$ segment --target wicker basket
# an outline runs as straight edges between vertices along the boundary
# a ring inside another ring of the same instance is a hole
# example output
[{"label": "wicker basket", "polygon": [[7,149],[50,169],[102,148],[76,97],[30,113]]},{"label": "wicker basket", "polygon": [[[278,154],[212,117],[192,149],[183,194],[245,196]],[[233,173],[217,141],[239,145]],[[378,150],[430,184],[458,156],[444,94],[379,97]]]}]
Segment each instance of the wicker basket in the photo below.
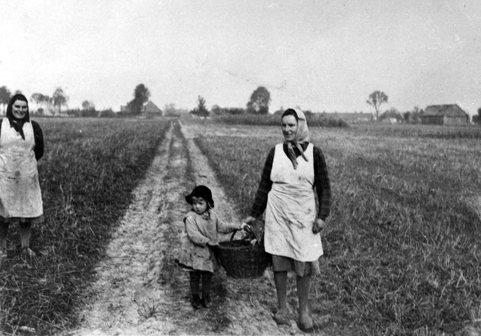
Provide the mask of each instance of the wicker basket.
[{"label": "wicker basket", "polygon": [[217,256],[222,266],[225,270],[227,275],[234,278],[256,278],[262,276],[265,270],[268,266],[270,264],[271,258],[269,254],[265,252],[263,244],[257,244],[251,245],[250,241],[246,240],[232,240],[235,234],[234,232],[230,241],[220,243],[217,249]]}]

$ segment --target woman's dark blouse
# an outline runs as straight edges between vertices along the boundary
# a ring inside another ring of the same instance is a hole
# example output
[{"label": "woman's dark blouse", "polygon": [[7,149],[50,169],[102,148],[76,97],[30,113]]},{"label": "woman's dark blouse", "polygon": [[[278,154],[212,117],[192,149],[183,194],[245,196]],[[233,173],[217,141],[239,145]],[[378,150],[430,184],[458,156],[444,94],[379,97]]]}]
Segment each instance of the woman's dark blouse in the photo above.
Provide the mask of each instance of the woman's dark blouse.
[{"label": "woman's dark blouse", "polygon": [[[327,167],[324,156],[320,148],[314,146],[313,150],[314,162],[314,187],[316,190],[319,202],[319,208],[317,217],[323,220],[327,218],[330,212],[331,202],[331,194],[330,183],[327,170]],[[258,188],[250,215],[256,218],[264,213],[267,203],[268,194],[271,189],[273,183],[270,178],[274,157],[275,147],[270,150],[270,151],[267,157],[262,174],[261,180]],[[297,148],[294,148],[298,161],[301,154]],[[302,143],[303,151],[307,148],[308,143]],[[287,144],[283,145],[284,152],[287,156]]]},{"label": "woman's dark blouse", "polygon": [[[35,153],[35,157],[37,161],[43,156],[44,152],[44,144],[43,133],[38,123],[32,120],[30,120],[31,124],[32,124],[35,142],[34,153]],[[1,127],[3,120],[4,119],[0,119],[0,130],[1,132]]]}]

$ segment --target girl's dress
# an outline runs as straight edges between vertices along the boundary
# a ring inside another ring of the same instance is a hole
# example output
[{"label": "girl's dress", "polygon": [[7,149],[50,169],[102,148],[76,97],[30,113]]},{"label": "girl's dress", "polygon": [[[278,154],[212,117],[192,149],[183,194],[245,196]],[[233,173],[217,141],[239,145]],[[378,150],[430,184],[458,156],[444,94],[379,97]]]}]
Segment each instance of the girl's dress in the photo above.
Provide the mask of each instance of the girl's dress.
[{"label": "girl's dress", "polygon": [[219,242],[219,237],[218,233],[228,233],[240,229],[240,225],[232,224],[228,224],[221,221],[218,216],[212,209],[201,215],[191,210],[184,218],[184,229],[181,235],[181,248],[178,257],[176,261],[180,266],[189,270],[195,270],[213,272],[219,268],[217,260],[212,250],[207,244],[209,242]]},{"label": "girl's dress", "polygon": [[23,125],[23,129],[25,140],[11,127],[8,118],[4,118],[1,124],[0,143],[0,217],[6,220],[15,220],[20,219],[22,222],[25,218],[34,219],[42,219],[43,207],[40,187],[38,177],[37,162],[34,150],[35,144],[34,131],[31,122],[27,122]]}]

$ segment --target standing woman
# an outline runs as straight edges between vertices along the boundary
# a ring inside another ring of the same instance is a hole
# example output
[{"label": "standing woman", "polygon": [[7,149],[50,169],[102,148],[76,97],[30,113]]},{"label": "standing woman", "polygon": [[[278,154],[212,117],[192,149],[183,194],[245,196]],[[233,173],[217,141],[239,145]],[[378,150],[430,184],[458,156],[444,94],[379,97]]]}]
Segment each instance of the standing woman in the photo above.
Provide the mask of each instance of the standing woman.
[{"label": "standing woman", "polygon": [[15,94],[8,104],[6,116],[0,122],[0,260],[6,257],[8,228],[11,222],[19,222],[22,253],[23,258],[36,256],[34,252],[29,248],[32,224],[43,222],[43,207],[40,187],[38,178],[37,161],[43,156],[44,150],[43,134],[39,124],[30,120],[28,102],[25,96],[21,94]]},{"label": "standing woman", "polygon": [[309,142],[309,133],[304,113],[298,109],[287,109],[281,117],[281,128],[285,141],[271,149],[266,160],[260,183],[250,215],[244,222],[250,223],[265,212],[265,250],[271,254],[278,302],[278,310],[273,318],[279,324],[289,324],[289,313],[287,307],[287,271],[294,271],[297,276],[297,288],[299,304],[298,319],[300,329],[306,332],[313,331],[313,322],[308,311],[308,298],[311,277],[320,274],[319,259],[323,252],[320,233],[325,226],[325,221],[330,212],[331,198],[330,184],[325,159],[321,150]]}]

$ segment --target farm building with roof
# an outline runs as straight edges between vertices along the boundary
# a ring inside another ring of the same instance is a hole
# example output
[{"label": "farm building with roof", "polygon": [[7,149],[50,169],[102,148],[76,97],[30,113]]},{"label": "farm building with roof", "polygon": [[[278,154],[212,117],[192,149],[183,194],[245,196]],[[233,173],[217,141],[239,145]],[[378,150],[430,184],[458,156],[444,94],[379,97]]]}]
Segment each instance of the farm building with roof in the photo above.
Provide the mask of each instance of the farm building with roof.
[{"label": "farm building with roof", "polygon": [[[159,108],[151,101],[149,100],[143,104],[141,111],[141,113],[153,114],[157,114],[161,116],[163,116],[163,111]],[[121,112],[129,112],[127,113],[133,112],[129,109],[131,108],[127,105],[123,106],[121,106]]]},{"label": "farm building with roof", "polygon": [[445,105],[433,105],[427,106],[421,118],[423,124],[451,125],[464,125],[469,124],[469,114],[468,114],[456,104],[447,104]]}]

